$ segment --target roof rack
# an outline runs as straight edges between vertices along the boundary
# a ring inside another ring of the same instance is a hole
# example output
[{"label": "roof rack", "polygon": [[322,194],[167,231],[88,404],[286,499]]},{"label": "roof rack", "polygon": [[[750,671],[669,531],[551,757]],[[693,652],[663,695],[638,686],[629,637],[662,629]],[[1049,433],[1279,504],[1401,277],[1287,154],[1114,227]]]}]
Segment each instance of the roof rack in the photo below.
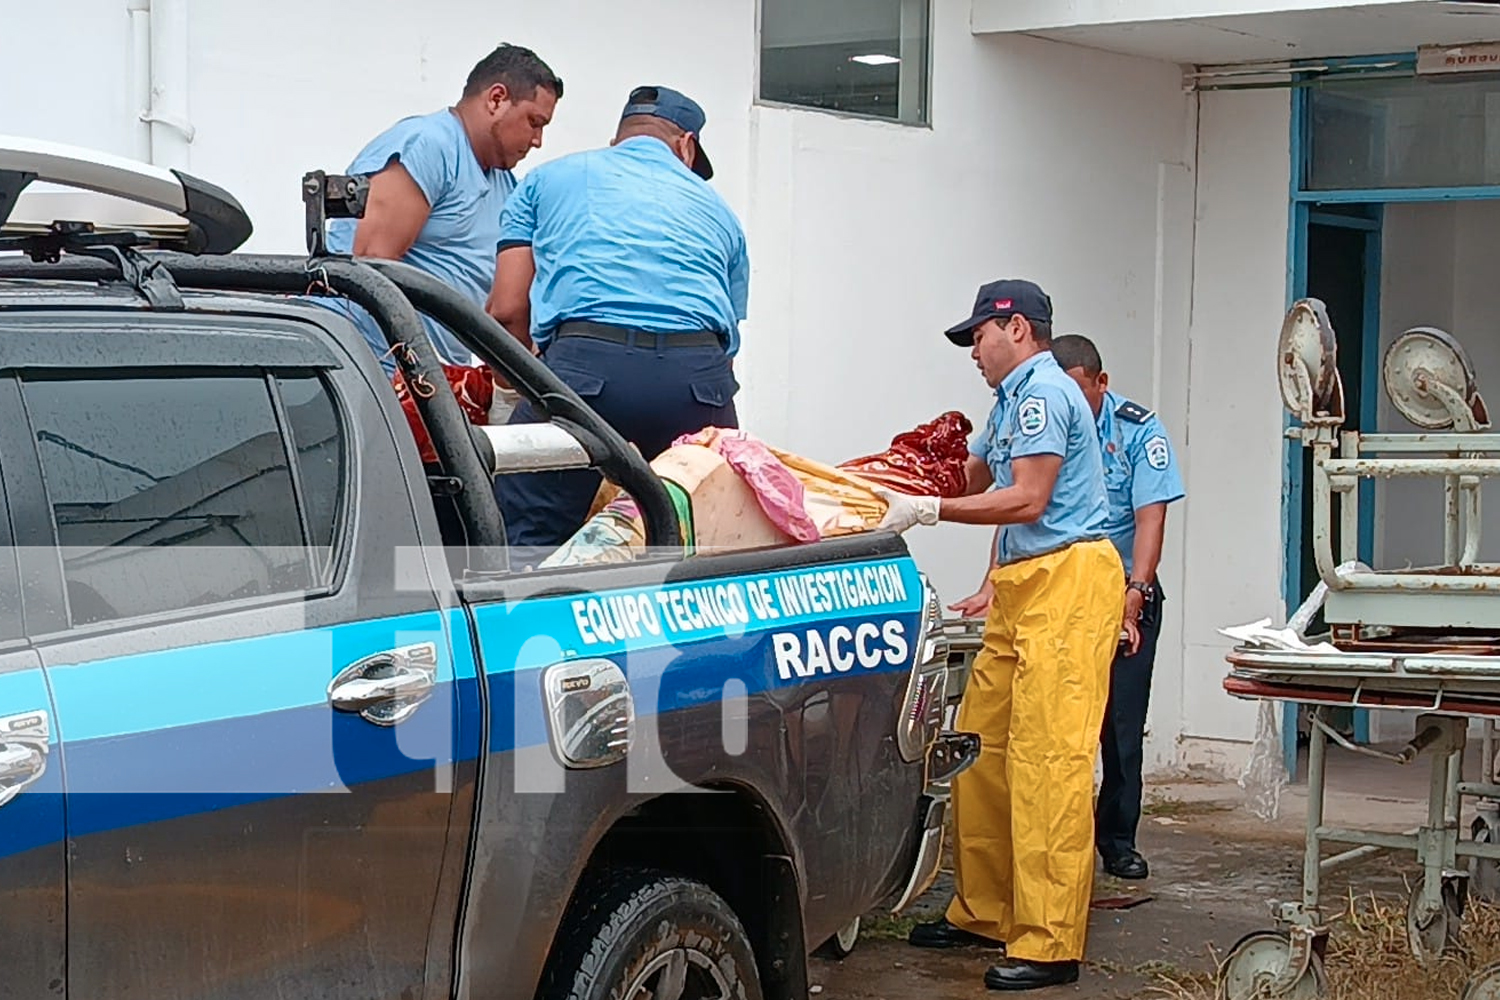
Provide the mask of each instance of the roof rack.
[{"label": "roof rack", "polygon": [[[21,250],[38,260],[56,260],[59,252],[97,246],[163,249],[199,254],[227,254],[241,247],[253,232],[252,222],[239,202],[225,190],[191,175],[84,148],[16,136],[0,135],[0,249]],[[39,183],[73,190],[39,190],[30,186]]]}]

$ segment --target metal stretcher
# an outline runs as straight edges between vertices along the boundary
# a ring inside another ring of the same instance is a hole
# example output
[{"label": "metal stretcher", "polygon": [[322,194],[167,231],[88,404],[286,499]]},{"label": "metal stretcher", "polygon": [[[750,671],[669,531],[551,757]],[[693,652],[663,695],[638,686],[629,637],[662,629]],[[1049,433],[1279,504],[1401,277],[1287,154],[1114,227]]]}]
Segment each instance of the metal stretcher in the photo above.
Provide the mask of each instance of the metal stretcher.
[{"label": "metal stretcher", "polygon": [[[1485,433],[1490,423],[1467,357],[1456,339],[1434,328],[1415,328],[1397,338],[1383,356],[1382,373],[1385,393],[1416,433],[1371,433],[1343,430],[1344,400],[1336,362],[1336,339],[1322,302],[1308,298],[1293,305],[1281,330],[1278,368],[1283,401],[1298,423],[1286,433],[1312,451],[1312,547],[1322,583],[1283,631],[1267,630],[1245,639],[1229,653],[1224,690],[1236,698],[1301,703],[1309,710],[1308,803],[1301,900],[1277,905],[1275,929],[1249,934],[1231,949],[1218,971],[1220,1000],[1323,997],[1327,988],[1322,959],[1329,931],[1319,899],[1321,876],[1328,871],[1384,851],[1413,852],[1424,871],[1407,904],[1409,947],[1424,966],[1460,949],[1460,930],[1469,893],[1500,899],[1500,788],[1495,775],[1494,718],[1500,718],[1500,565],[1479,563],[1483,481],[1500,475],[1500,435]],[[1428,814],[1420,829],[1404,834],[1341,828],[1324,822],[1328,742],[1403,765],[1430,754]],[[1376,570],[1358,561],[1361,485],[1371,479],[1413,477],[1442,484],[1444,559],[1431,567]],[[1336,707],[1412,712],[1415,735],[1396,753],[1354,745],[1328,719]],[[1472,972],[1463,1000],[1500,1000],[1499,963]],[[1483,722],[1483,772],[1478,781],[1465,780],[1463,761],[1473,719]],[[1478,799],[1468,838],[1460,837],[1465,799]],[[1305,635],[1319,609],[1327,627]],[[1350,848],[1324,859],[1325,843]]]}]

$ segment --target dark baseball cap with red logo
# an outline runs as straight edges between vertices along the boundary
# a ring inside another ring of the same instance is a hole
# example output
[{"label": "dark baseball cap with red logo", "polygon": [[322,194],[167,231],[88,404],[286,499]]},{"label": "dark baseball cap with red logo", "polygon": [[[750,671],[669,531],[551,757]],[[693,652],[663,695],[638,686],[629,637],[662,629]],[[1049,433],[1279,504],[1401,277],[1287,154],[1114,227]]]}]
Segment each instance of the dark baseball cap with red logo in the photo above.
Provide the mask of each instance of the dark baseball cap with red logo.
[{"label": "dark baseball cap with red logo", "polygon": [[1053,315],[1050,297],[1036,284],[1027,280],[1013,279],[1002,279],[982,285],[977,294],[971,317],[944,332],[954,344],[963,347],[972,347],[974,330],[989,319],[1007,320],[1018,313],[1030,321],[1051,324]]}]

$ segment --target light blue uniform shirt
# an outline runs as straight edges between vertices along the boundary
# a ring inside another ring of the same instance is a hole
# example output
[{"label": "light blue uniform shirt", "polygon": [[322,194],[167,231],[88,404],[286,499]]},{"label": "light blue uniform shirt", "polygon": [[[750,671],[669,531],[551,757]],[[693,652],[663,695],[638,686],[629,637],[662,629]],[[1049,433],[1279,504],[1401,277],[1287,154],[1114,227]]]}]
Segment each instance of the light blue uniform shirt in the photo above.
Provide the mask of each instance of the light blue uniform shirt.
[{"label": "light blue uniform shirt", "polygon": [[656,333],[711,331],[723,334],[731,358],[739,348],[738,323],[746,318],[749,271],[746,241],[741,224],[719,194],[682,163],[662,140],[638,135],[611,147],[570,155],[537,167],[526,176],[505,207],[499,247],[530,245],[537,269],[530,293],[532,338],[541,349],[564,320],[581,320]]},{"label": "light blue uniform shirt", "polygon": [[1003,526],[999,540],[998,563],[1002,565],[1056,551],[1077,542],[1104,539],[1107,516],[1102,453],[1091,410],[1078,385],[1059,366],[1050,351],[1043,351],[1022,363],[1003,380],[985,428],[970,446],[971,453],[987,461],[997,489],[1013,485],[1011,460],[1035,455],[1055,455],[1063,457],[1053,491],[1041,517],[1034,523]]},{"label": "light blue uniform shirt", "polygon": [[[422,191],[430,208],[429,217],[402,261],[433,275],[483,307],[494,283],[496,250],[503,208],[517,181],[509,170],[481,168],[460,120],[447,108],[425,115],[404,118],[370,142],[351,163],[347,172],[373,174],[397,159]],[[376,354],[383,357],[390,348],[372,317],[362,308],[344,299],[321,298],[313,300],[347,315],[355,322]],[[473,355],[447,328],[422,314],[422,318],[439,356],[450,364],[471,364]],[[358,219],[334,219],[328,223],[327,246],[332,253],[351,253]],[[386,357],[382,362],[388,372],[394,371],[394,360]]]},{"label": "light blue uniform shirt", "polygon": [[1105,480],[1109,511],[1106,531],[1122,557],[1127,573],[1131,571],[1135,531],[1135,511],[1156,503],[1171,503],[1184,497],[1184,489],[1175,455],[1164,427],[1154,413],[1111,392],[1106,392],[1097,423],[1099,436],[1104,452]]}]

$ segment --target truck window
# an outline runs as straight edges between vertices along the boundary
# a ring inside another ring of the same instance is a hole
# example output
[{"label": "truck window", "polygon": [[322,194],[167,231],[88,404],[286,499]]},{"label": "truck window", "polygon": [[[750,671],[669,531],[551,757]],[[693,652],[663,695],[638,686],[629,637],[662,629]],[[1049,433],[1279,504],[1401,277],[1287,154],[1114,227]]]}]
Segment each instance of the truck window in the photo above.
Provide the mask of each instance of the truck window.
[{"label": "truck window", "polygon": [[314,551],[315,566],[325,574],[331,565],[339,529],[343,522],[344,485],[347,475],[344,439],[335,405],[322,380],[314,374],[282,377],[276,380],[292,441],[300,495],[305,503],[309,544]]},{"label": "truck window", "polygon": [[308,590],[324,575],[308,549],[333,540],[339,490],[306,505],[309,522],[305,526],[291,471],[292,450],[277,413],[273,387],[279,383],[289,390],[281,402],[292,436],[307,444],[306,462],[298,450],[299,476],[326,495],[330,456],[326,415],[321,414],[305,380],[270,380],[256,371],[163,377],[110,377],[31,377],[23,381],[23,394],[58,535],[74,626]]}]

